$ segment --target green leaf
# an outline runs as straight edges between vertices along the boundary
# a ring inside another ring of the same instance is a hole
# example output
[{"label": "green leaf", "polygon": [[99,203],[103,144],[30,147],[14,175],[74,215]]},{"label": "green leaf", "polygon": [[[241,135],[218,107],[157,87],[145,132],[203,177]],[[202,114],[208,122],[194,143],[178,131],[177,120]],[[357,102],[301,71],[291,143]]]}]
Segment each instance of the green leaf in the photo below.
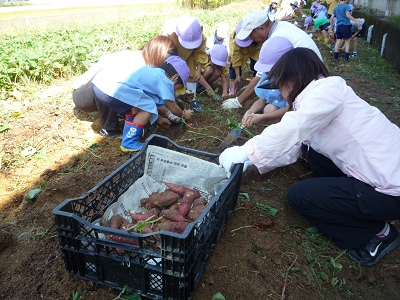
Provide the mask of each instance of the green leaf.
[{"label": "green leaf", "polygon": [[11,129],[11,126],[6,124],[4,125],[0,125],[0,132],[4,132]]},{"label": "green leaf", "polygon": [[306,229],[307,232],[311,234],[314,234],[318,233],[318,229],[315,227],[310,227]]},{"label": "green leaf", "polygon": [[226,300],[226,298],[219,292],[217,293],[213,296],[211,300]]},{"label": "green leaf", "polygon": [[338,263],[334,260],[335,259],[331,257],[330,260],[331,265],[335,268],[334,269],[338,270],[342,270],[343,266],[339,263]]},{"label": "green leaf", "polygon": [[137,227],[137,228],[139,232],[141,232],[145,229],[147,224],[145,223],[147,222],[144,222]]},{"label": "green leaf", "polygon": [[47,155],[42,151],[41,150],[37,151],[34,155],[35,158],[40,159],[47,159]]},{"label": "green leaf", "polygon": [[82,291],[78,291],[74,294],[73,299],[74,300],[79,300],[82,294]]},{"label": "green leaf", "polygon": [[322,271],[320,274],[321,279],[325,282],[328,282],[329,281],[329,277],[326,273]]},{"label": "green leaf", "polygon": [[18,112],[13,112],[15,113],[12,113],[11,117],[13,118],[17,118],[22,117],[22,114]]},{"label": "green leaf", "polygon": [[227,119],[227,121],[228,127],[238,129],[240,129],[240,124],[235,122],[233,122],[229,119]]},{"label": "green leaf", "polygon": [[41,189],[43,188],[38,188],[36,189],[30,190],[25,198],[27,201],[31,201],[37,198],[43,190]]},{"label": "green leaf", "polygon": [[276,215],[278,211],[277,209],[265,204],[261,204],[257,203],[256,207],[260,209],[265,211],[269,211],[272,216],[275,216]]}]

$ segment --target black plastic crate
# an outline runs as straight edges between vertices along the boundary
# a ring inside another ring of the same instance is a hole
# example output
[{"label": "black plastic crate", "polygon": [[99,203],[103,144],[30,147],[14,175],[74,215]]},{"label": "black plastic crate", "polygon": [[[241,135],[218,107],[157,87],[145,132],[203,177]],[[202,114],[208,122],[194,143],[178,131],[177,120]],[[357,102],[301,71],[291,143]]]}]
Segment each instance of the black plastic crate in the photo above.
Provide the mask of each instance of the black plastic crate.
[{"label": "black plastic crate", "polygon": [[[145,297],[152,299],[191,299],[196,286],[228,220],[231,216],[236,205],[242,173],[242,164],[235,165],[232,175],[210,202],[205,210],[196,222],[190,223],[183,234],[178,234],[167,231],[148,234],[131,233],[92,224],[92,222],[100,218],[111,204],[112,204],[144,173],[147,145],[154,145],[194,156],[209,161],[216,162],[219,155],[182,147],[165,137],[157,135],[152,135],[146,141],[142,149],[87,193],[78,198],[66,200],[53,210],[61,250],[67,270],[71,275],[122,290],[126,284],[132,293],[138,293]],[[131,238],[137,245],[121,243],[106,239],[105,235],[113,235]]]}]

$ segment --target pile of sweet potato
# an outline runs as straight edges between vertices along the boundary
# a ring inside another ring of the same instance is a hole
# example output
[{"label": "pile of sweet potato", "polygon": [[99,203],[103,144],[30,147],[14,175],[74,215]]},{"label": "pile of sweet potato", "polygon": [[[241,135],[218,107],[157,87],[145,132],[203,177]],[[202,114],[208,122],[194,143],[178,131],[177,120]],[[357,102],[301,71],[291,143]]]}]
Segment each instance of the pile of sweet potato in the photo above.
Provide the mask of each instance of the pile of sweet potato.
[{"label": "pile of sweet potato", "polygon": [[[120,215],[116,215],[112,216],[108,223],[108,227],[116,229],[126,230],[130,232],[137,232],[146,234],[163,230],[170,231],[176,233],[183,233],[189,223],[197,220],[208,204],[207,200],[203,198],[197,190],[190,189],[183,186],[166,182],[162,182],[169,188],[162,192],[154,192],[147,198],[140,199],[140,203],[145,212],[137,213],[130,213],[132,223]],[[137,241],[135,240],[118,236],[110,236],[111,239],[118,242],[133,244],[137,245]]]}]

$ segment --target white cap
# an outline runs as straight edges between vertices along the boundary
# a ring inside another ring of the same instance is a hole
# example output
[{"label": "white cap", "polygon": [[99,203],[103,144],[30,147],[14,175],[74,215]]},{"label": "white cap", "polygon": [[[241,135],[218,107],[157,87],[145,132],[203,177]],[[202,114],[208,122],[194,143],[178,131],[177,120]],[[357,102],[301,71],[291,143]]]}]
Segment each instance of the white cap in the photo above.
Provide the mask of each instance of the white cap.
[{"label": "white cap", "polygon": [[216,33],[220,38],[224,39],[228,37],[229,25],[225,22],[220,22],[219,24],[218,22],[216,29]]},{"label": "white cap", "polygon": [[236,36],[238,40],[243,40],[247,39],[253,30],[258,27],[264,24],[269,19],[268,14],[265,10],[253,10],[246,14],[246,15],[243,19],[242,23],[242,27],[240,31]]}]

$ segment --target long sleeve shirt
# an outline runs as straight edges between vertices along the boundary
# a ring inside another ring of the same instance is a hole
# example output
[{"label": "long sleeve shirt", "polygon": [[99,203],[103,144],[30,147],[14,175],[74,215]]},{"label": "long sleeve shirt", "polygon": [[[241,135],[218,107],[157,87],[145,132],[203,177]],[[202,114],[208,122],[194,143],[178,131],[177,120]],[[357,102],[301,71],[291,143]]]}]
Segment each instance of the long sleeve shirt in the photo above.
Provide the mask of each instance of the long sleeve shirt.
[{"label": "long sleeve shirt", "polygon": [[251,139],[244,145],[247,156],[258,169],[260,173],[265,173],[277,167],[287,165],[296,161],[300,156],[302,143],[310,145],[314,150],[332,160],[334,164],[346,174],[374,187],[376,191],[393,196],[400,196],[400,129],[388,120],[382,112],[357,96],[341,77],[332,76],[311,82],[297,97],[293,105],[294,110],[287,112],[279,123],[269,126],[259,135]]}]

